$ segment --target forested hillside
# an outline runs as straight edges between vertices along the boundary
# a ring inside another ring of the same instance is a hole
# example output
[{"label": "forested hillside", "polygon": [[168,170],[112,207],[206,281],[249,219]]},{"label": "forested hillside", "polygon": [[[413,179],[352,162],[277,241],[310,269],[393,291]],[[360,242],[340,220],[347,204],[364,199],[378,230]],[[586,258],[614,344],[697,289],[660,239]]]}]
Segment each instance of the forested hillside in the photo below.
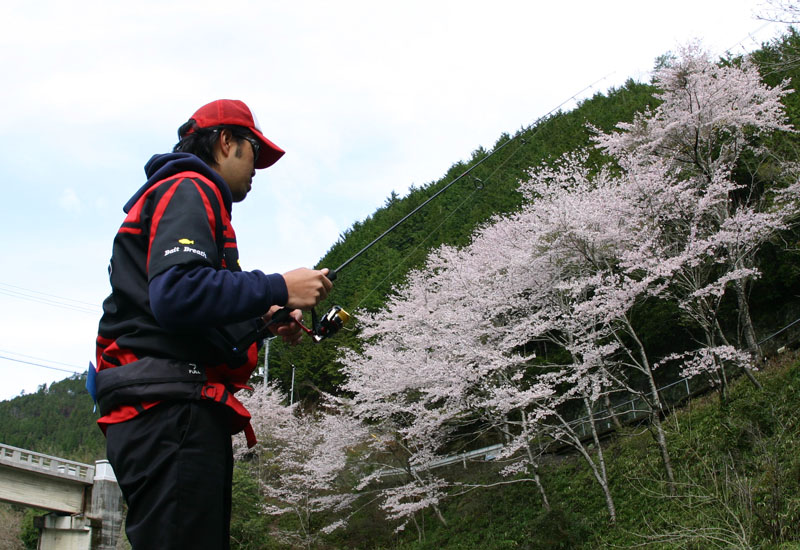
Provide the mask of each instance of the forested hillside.
[{"label": "forested hillside", "polygon": [[[589,146],[594,131],[610,132],[620,123],[630,122],[636,113],[644,112],[657,104],[652,84],[629,80],[623,87],[596,94],[571,111],[554,113],[515,133],[501,135],[492,150],[475,150],[468,161],[454,164],[441,179],[411,190],[404,198],[394,194],[371,216],[345,231],[317,265],[321,267],[336,268],[434,194],[458,178],[455,184],[344,269],[325,303],[318,307],[320,315],[335,303],[351,313],[377,310],[384,305],[396,286],[404,282],[409,271],[424,265],[429,252],[442,245],[462,246],[469,242],[475,230],[496,216],[518,211],[523,201],[518,182],[528,177],[529,171],[568,152]],[[762,337],[792,320],[798,311],[794,298],[800,294],[796,248],[775,240],[765,244],[760,251],[762,276],[754,282],[750,295],[752,310]],[[294,366],[297,394],[301,397],[313,394],[313,388],[333,390],[342,382],[341,366],[336,360],[340,348],[357,347],[357,319],[334,339],[323,344],[289,349],[278,341],[271,346],[270,377],[280,379],[283,387],[289,389]],[[773,86],[788,78],[791,90],[800,77],[797,65],[791,61],[799,38],[791,33],[784,41],[766,46],[754,54],[766,83]],[[655,314],[648,338],[667,341],[678,320],[667,310]],[[772,138],[768,146],[779,154],[793,156],[798,142],[795,137],[783,134]],[[793,124],[800,120],[800,98],[793,92],[783,99],[789,119]],[[589,163],[599,164],[606,160],[598,150],[589,148]],[[750,177],[742,165],[740,177]],[[664,62],[670,57],[666,55],[658,62]]]},{"label": "forested hillside", "polygon": [[[724,412],[715,419],[724,431],[734,422],[728,407],[743,382],[765,399],[776,398],[755,375],[763,361],[798,317],[796,231],[800,210],[800,181],[792,73],[796,68],[796,35],[749,58],[713,59],[694,43],[661,60],[646,102],[608,128],[591,108],[641,88],[634,83],[585,103],[566,117],[581,116],[582,139],[559,151],[563,140],[516,178],[520,200],[496,204],[502,215],[472,218],[468,238],[442,230],[455,223],[449,213],[466,207],[512,161],[506,141],[497,142],[497,155],[480,151],[473,157],[472,188],[430,218],[433,226],[416,238],[441,242],[414,264],[415,245],[393,234],[397,242],[367,262],[374,289],[395,282],[374,295],[371,288],[353,289],[350,298],[360,304],[353,329],[361,338],[335,358],[296,356],[291,360],[315,394],[316,408],[281,405],[287,399],[276,386],[259,386],[247,402],[257,412],[256,429],[263,443],[242,457],[252,462],[271,515],[297,517],[273,525],[272,533],[286,544],[325,545],[331,532],[347,528],[365,502],[377,501],[385,521],[399,530],[415,530],[423,547],[428,520],[448,531],[445,506],[457,506],[471,490],[525,483],[531,504],[547,517],[567,495],[552,465],[554,453],[574,453],[598,500],[610,525],[639,512],[637,501],[623,498],[632,483],[611,466],[621,448],[604,441],[611,432],[625,433],[627,425],[641,423],[650,434],[647,454],[652,457],[649,488],[663,499],[695,499],[689,480],[697,474],[677,443],[682,432],[670,430],[671,410],[712,390]],[[772,512],[791,519],[771,530],[769,518],[758,532],[728,525],[693,526],[691,533],[646,524],[635,533],[642,541],[689,547],[722,538],[733,548],[797,541],[796,499],[778,490],[770,504]],[[481,482],[447,464],[485,454],[498,466]],[[762,484],[736,463],[719,487],[704,477],[702,494],[735,491],[728,479]],[[557,116],[519,134],[518,150],[532,143]],[[746,523],[758,510],[747,503],[719,520]],[[326,260],[334,266],[370,240],[365,239],[337,259],[338,244]],[[790,442],[798,433],[792,416],[773,420],[788,429]],[[515,547],[524,541],[500,538],[492,548]],[[341,365],[314,378],[313,364]],[[393,270],[407,258],[412,270]],[[749,487],[742,497],[750,502],[757,497]],[[782,469],[778,485],[792,484]],[[339,399],[318,393],[334,390]],[[451,178],[467,171],[458,166]]]},{"label": "forested hillside", "polygon": [[[473,152],[469,161],[454,164],[441,179],[411,190],[407,196],[388,196],[385,205],[364,221],[357,222],[345,232],[318,263],[319,267],[336,268],[433,195],[458,178],[455,184],[344,269],[338,278],[328,299],[318,307],[320,314],[335,303],[351,313],[361,310],[375,310],[383,305],[395,286],[403,281],[409,270],[423,265],[429,251],[443,244],[458,246],[469,242],[473,230],[494,216],[516,211],[523,201],[517,185],[531,167],[587,144],[590,137],[588,124],[610,131],[619,121],[630,121],[635,113],[654,105],[652,85],[629,80],[623,87],[597,94],[569,112],[557,112],[512,135],[504,133],[491,151],[480,149]],[[354,333],[345,331],[323,345],[288,349],[280,343],[274,344],[270,361],[270,376],[280,378],[285,388],[289,389],[292,367],[295,366],[300,396],[308,395],[311,386],[331,390],[342,382],[340,366],[335,361],[339,346],[354,346]]]},{"label": "forested hillside", "polygon": [[[798,359],[771,364],[766,373],[756,372],[764,357],[797,341],[795,329],[781,330],[800,317],[800,262],[796,213],[779,191],[795,188],[800,137],[757,106],[782,102],[788,124],[800,126],[800,36],[793,33],[754,54],[755,74],[742,59],[715,60],[714,79],[760,74],[763,83],[746,83],[759,99],[751,101],[744,91],[734,109],[755,118],[724,122],[705,150],[691,154],[710,163],[678,167],[658,124],[669,116],[667,84],[630,82],[498,139],[493,150],[476,150],[469,161],[457,163],[439,180],[387,198],[384,206],[343,233],[318,266],[336,268],[432,195],[458,178],[456,184],[341,272],[323,310],[338,303],[356,317],[330,340],[291,348],[271,343],[269,378],[280,384],[259,387],[247,402],[258,422],[260,448],[239,452],[233,524],[236,548],[599,548],[650,543],[663,548],[777,548],[799,539],[798,463],[791,453],[800,434],[797,415]],[[103,455],[103,441],[79,376],[0,404],[0,442],[90,463]],[[436,467],[444,456],[491,445],[503,445],[490,462]],[[731,219],[750,208],[746,250],[736,253]],[[670,402],[660,389],[683,377],[705,380]],[[608,414],[630,398],[642,416]],[[606,283],[612,280],[640,290],[631,299]],[[573,420],[588,416],[588,431],[576,435]],[[609,220],[609,205],[636,214]],[[634,187],[650,191],[633,201],[622,193]],[[285,407],[294,372],[296,384],[293,407]],[[664,56],[661,68],[680,67],[676,57]],[[661,74],[689,78],[692,68]],[[688,403],[690,408],[676,415],[673,408]]]},{"label": "forested hillside", "polygon": [[104,440],[102,434],[96,424],[97,415],[93,413],[93,404],[85,388],[85,377],[74,376],[48,386],[42,385],[36,393],[19,396],[10,400],[0,402],[0,442],[10,445],[68,459],[90,463],[105,456]]}]

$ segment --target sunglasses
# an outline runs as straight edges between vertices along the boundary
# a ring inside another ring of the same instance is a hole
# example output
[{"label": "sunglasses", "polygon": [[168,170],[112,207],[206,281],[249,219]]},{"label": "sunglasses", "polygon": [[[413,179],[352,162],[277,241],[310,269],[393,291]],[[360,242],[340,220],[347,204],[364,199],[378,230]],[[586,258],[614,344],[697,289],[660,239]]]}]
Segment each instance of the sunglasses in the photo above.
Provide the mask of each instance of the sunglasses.
[{"label": "sunglasses", "polygon": [[254,163],[256,162],[259,156],[261,145],[259,141],[252,137],[247,136],[243,138],[248,141],[251,145],[253,150],[253,155]]}]

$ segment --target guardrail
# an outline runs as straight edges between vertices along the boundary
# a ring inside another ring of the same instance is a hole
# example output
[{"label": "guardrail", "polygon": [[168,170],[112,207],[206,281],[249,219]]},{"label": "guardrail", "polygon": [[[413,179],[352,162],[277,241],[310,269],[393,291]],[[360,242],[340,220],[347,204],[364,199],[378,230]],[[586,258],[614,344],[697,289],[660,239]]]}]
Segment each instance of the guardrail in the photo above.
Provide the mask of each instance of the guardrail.
[{"label": "guardrail", "polygon": [[[423,468],[415,468],[415,471],[422,471],[441,467],[455,463],[462,462],[466,464],[466,461],[483,455],[484,461],[488,461],[493,459],[498,451],[504,447],[503,443],[490,446],[474,450],[464,452],[442,458],[427,465]],[[405,469],[399,468],[385,468],[380,473],[381,477],[396,475],[403,475],[408,473]]]},{"label": "guardrail", "polygon": [[[594,414],[595,426],[602,432],[613,430],[613,419],[614,415],[621,424],[631,423],[649,417],[651,411],[643,397],[634,397],[626,401],[613,405],[610,411],[605,407],[597,410]],[[670,407],[679,404],[689,397],[710,388],[709,384],[698,377],[693,378],[684,378],[657,389],[664,402]],[[569,422],[569,424],[580,437],[591,435],[591,418],[587,415]]]},{"label": "guardrail", "polygon": [[82,483],[88,485],[92,485],[95,471],[95,466],[46,455],[0,443],[0,466],[7,466]]},{"label": "guardrail", "polygon": [[[708,386],[695,378],[684,378],[657,389],[659,393],[666,402],[669,395],[669,405],[674,405]],[[416,469],[418,471],[433,469],[483,456],[485,461],[493,460],[505,444],[500,443],[489,446],[448,456]],[[612,407],[613,415],[623,424],[639,420],[648,417],[650,413],[643,398],[635,397]],[[594,414],[595,425],[603,433],[614,429],[612,415],[607,408],[603,407]],[[582,439],[591,435],[591,418],[587,415],[568,422],[575,432]],[[403,468],[387,468],[381,472],[381,477],[395,475],[401,475],[407,473]]]},{"label": "guardrail", "polygon": [[[597,428],[602,433],[613,431],[614,427],[613,419],[614,415],[622,424],[630,423],[647,418],[651,413],[644,399],[640,397],[636,397],[613,406],[610,412],[605,406],[594,413],[594,421]],[[693,378],[683,378],[659,388],[658,392],[662,399],[671,407],[696,394],[709,389],[710,385],[698,376]],[[504,444],[496,444],[486,447],[445,457],[417,470],[425,470],[440,467],[478,457],[483,456],[485,461],[493,460],[499,450],[503,448]],[[592,434],[590,416],[587,415],[568,422],[575,432],[582,439]],[[403,468],[387,468],[381,474],[382,476],[399,475],[407,473]],[[761,344],[795,324],[800,322],[800,318],[769,338],[762,340]]]}]

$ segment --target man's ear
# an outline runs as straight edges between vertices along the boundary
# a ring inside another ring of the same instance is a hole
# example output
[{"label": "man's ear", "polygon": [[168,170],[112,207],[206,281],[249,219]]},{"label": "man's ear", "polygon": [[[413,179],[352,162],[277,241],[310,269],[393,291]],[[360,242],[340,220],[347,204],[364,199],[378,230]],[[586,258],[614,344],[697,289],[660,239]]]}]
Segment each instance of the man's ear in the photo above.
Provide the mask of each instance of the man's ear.
[{"label": "man's ear", "polygon": [[233,142],[233,137],[231,131],[227,129],[224,129],[219,132],[219,137],[214,145],[214,155],[217,166],[218,165],[231,154]]},{"label": "man's ear", "polygon": [[234,140],[231,131],[227,129],[223,129],[220,133],[220,137],[218,141],[221,151],[226,158],[230,154],[233,144]]}]

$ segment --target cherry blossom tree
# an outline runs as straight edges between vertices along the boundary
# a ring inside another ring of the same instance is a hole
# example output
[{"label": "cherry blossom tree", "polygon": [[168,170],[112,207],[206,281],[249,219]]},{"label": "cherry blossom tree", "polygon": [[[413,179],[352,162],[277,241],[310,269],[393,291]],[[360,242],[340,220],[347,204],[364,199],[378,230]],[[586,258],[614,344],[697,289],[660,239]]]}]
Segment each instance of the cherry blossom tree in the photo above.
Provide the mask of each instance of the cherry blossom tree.
[{"label": "cherry blossom tree", "polygon": [[[597,132],[596,145],[615,162],[609,167],[590,166],[586,152],[576,152],[534,169],[520,187],[528,200],[519,212],[493,220],[474,234],[471,244],[460,249],[445,246],[432,253],[425,268],[412,273],[381,311],[361,315],[364,347],[343,357],[354,414],[398,449],[399,462],[384,465],[406,473],[405,482],[383,487],[384,509],[403,526],[425,508],[437,509],[454,482],[434,473],[440,458],[496,433],[506,445],[500,454],[507,474],[531,473],[546,507],[549,503],[537,471],[542,439],[548,437],[573,447],[586,461],[604,493],[611,519],[616,515],[595,416],[602,402],[610,409],[610,395],[618,391],[639,396],[646,405],[670,486],[674,479],[661,419],[665,410],[656,382],[657,367],[679,361],[686,376],[713,375],[725,382],[725,365],[751,368],[758,351],[747,302],[747,284],[759,275],[755,252],[797,215],[798,169],[790,164],[773,164],[779,180],[762,187],[760,180],[742,181],[735,171],[744,161],[762,163],[769,159],[760,139],[774,132],[793,131],[785,122],[780,101],[787,88],[764,86],[750,60],[716,64],[693,44],[654,77],[660,104],[610,133]],[[674,300],[704,335],[697,350],[654,359],[632,319],[632,312],[646,300]],[[750,354],[737,349],[730,343],[717,314],[727,293],[735,293]],[[557,363],[534,357],[536,343],[555,345],[562,352]],[[586,412],[591,435],[579,432],[573,419],[576,404]],[[378,470],[363,479],[363,486],[380,478]]]},{"label": "cherry blossom tree", "polygon": [[[488,293],[487,273],[481,269],[500,250],[482,247],[463,250],[444,247],[431,255],[426,269],[411,273],[408,282],[380,313],[362,316],[365,342],[363,353],[350,353],[344,360],[348,377],[346,389],[354,394],[354,410],[360,418],[380,426],[384,432],[393,434],[398,447],[408,451],[399,467],[408,472],[409,484],[387,493],[387,507],[396,519],[409,519],[422,507],[429,506],[435,510],[443,493],[443,480],[433,475],[432,470],[441,458],[485,437],[486,432],[507,432],[508,416],[488,403],[493,397],[492,389],[508,379],[508,372],[525,359],[506,352],[495,342],[499,331],[493,324],[495,311],[500,309],[499,297]],[[534,399],[551,389],[531,386],[526,389],[529,398]],[[547,502],[543,488],[539,485],[543,502]],[[534,474],[533,481],[538,484],[538,475]]]},{"label": "cherry blossom tree", "polygon": [[[363,315],[363,336],[367,341],[362,354],[351,353],[344,361],[349,380],[344,388],[354,394],[354,412],[359,418],[376,426],[381,433],[390,435],[396,447],[403,450],[399,464],[386,465],[406,472],[407,483],[384,489],[384,507],[391,518],[399,520],[401,528],[421,510],[430,507],[436,511],[446,483],[432,473],[433,466],[448,449],[455,449],[458,429],[468,422],[468,400],[472,391],[479,385],[482,374],[491,369],[491,357],[497,351],[469,345],[470,331],[463,328],[482,323],[476,312],[464,307],[464,289],[453,295],[447,291],[456,279],[433,271],[412,273],[403,295],[391,300],[386,310],[373,316]],[[445,257],[452,249],[443,249],[440,254]]]},{"label": "cherry blossom tree", "polygon": [[[507,346],[521,346],[527,341],[542,340],[549,341],[568,351],[573,361],[563,376],[570,382],[558,393],[562,399],[571,398],[584,404],[593,440],[598,440],[594,415],[599,400],[604,402],[607,412],[611,410],[610,393],[619,391],[640,396],[647,407],[668,479],[672,483],[674,478],[660,417],[663,411],[654,376],[654,368],[631,320],[632,309],[647,298],[658,295],[664,285],[653,285],[650,281],[633,278],[620,268],[620,261],[636,243],[634,238],[638,230],[638,216],[631,216],[623,182],[605,170],[589,170],[586,154],[570,154],[554,163],[531,172],[531,178],[520,186],[530,200],[517,222],[537,229],[539,246],[532,251],[540,263],[532,264],[541,273],[549,273],[548,284],[535,284],[537,292],[525,291],[518,296],[525,297],[509,306],[523,328],[509,333]],[[585,434],[576,432],[570,421],[562,417],[557,431],[563,443],[573,445],[581,455],[589,459],[582,443]],[[608,496],[601,448],[598,443],[597,466],[589,464]],[[647,381],[646,390],[631,382],[643,378]],[[532,266],[529,261],[519,265],[520,270]],[[608,511],[613,514],[612,502]]]},{"label": "cherry blossom tree", "polygon": [[259,442],[249,451],[243,441],[236,439],[236,457],[256,465],[261,491],[265,498],[264,513],[277,516],[288,514],[295,516],[297,529],[276,531],[277,538],[311,549],[321,534],[327,534],[346,524],[346,512],[359,496],[359,491],[343,482],[344,475],[353,465],[354,449],[363,444],[368,436],[366,429],[346,411],[346,404],[340,399],[325,394],[314,412],[302,411],[298,403],[286,407],[287,397],[274,385],[257,385],[251,394],[241,399],[253,414],[253,426]]},{"label": "cherry blossom tree", "polygon": [[[553,399],[556,385],[568,383],[580,388],[578,401],[589,404],[590,415],[605,383],[598,380],[604,371],[588,359],[598,337],[593,326],[570,315],[569,307],[544,307],[567,297],[570,291],[557,287],[564,281],[563,273],[583,267],[585,262],[552,261],[558,256],[540,254],[538,249],[551,251],[557,248],[545,240],[558,233],[549,224],[522,224],[519,219],[541,220],[540,212],[525,212],[509,221],[500,220],[475,236],[473,243],[462,251],[444,247],[431,256],[426,270],[412,273],[406,286],[390,302],[386,310],[365,318],[364,336],[369,340],[362,354],[351,354],[347,359],[349,379],[348,389],[356,394],[356,410],[372,421],[392,422],[403,444],[409,450],[413,468],[430,467],[443,449],[452,449],[456,433],[463,435],[464,422],[494,428],[503,433],[507,444],[500,458],[514,460],[505,471],[517,473],[527,468],[538,486],[545,506],[549,506],[538,476],[534,439],[542,437],[543,418],[553,419],[553,433],[572,433],[568,420],[556,410],[575,397],[575,391],[565,392],[559,399]],[[560,377],[524,377],[530,359],[516,350],[536,338],[550,337],[562,345],[571,345],[575,364]],[[580,436],[563,440],[582,449],[605,493],[612,519],[615,515],[600,447],[593,459]],[[593,429],[593,443],[599,444],[597,432]],[[516,450],[525,450],[515,458]]]},{"label": "cherry blossom tree", "polygon": [[787,190],[773,182],[771,194],[760,192],[755,181],[740,183],[734,175],[746,155],[757,160],[768,155],[758,139],[776,131],[791,132],[793,128],[787,124],[781,99],[787,92],[787,83],[772,88],[762,83],[756,66],[747,57],[736,63],[716,63],[695,43],[683,48],[675,62],[661,69],[654,77],[661,102],[654,110],[637,115],[633,122],[617,125],[621,131],[597,136],[597,145],[618,161],[630,185],[630,195],[641,207],[643,226],[649,226],[647,245],[629,266],[643,262],[662,264],[667,258],[672,272],[666,274],[684,310],[705,331],[705,347],[730,346],[719,325],[717,315],[720,301],[727,288],[734,288],[745,338],[754,360],[760,355],[746,297],[746,285],[760,274],[755,265],[755,253],[764,242],[786,227],[786,220],[796,214],[797,167],[789,164],[779,167],[791,184]]}]

